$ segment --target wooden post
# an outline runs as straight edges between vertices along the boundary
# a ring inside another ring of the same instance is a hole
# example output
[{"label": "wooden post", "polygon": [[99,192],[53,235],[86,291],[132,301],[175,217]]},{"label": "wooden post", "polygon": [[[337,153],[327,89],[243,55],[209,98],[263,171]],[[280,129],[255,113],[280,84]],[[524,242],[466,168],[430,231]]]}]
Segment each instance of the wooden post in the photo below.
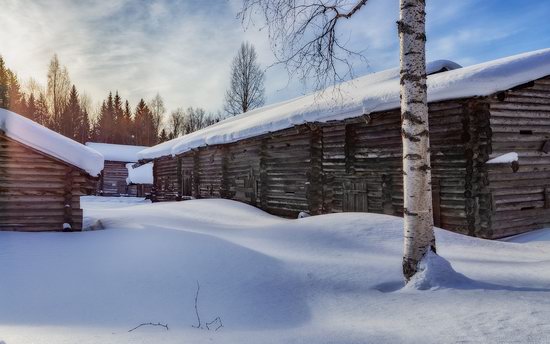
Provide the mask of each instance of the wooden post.
[{"label": "wooden post", "polygon": [[199,150],[195,150],[194,152],[193,150],[193,189],[192,196],[196,198],[201,198],[200,191],[200,173],[199,175],[200,167],[200,161]]},{"label": "wooden post", "polygon": [[383,174],[382,177],[382,210],[384,214],[395,215],[395,211],[393,205],[392,191],[393,189],[393,178],[391,174]]},{"label": "wooden post", "polygon": [[72,174],[74,170],[70,167],[67,167],[65,172],[64,191],[64,214],[62,228],[63,231],[72,231],[74,223],[72,216],[72,198],[73,178]]},{"label": "wooden post", "polygon": [[220,197],[222,198],[231,198],[231,195],[228,174],[228,169],[230,158],[230,153],[228,145],[223,145],[220,149],[220,153],[222,154],[221,167],[221,174]]},{"label": "wooden post", "polygon": [[267,148],[267,139],[265,138],[261,140],[260,153],[260,171],[259,190],[260,208],[266,210],[267,210],[267,181],[268,177],[267,172],[267,166],[266,162],[268,146]]},{"label": "wooden post", "polygon": [[182,178],[183,180],[182,171],[182,160],[181,156],[179,156],[175,159],[177,159],[177,192],[176,201],[181,201],[182,199],[183,192],[182,191],[183,185]]},{"label": "wooden post", "polygon": [[441,225],[441,220],[440,199],[441,201],[440,194],[440,185],[439,180],[432,180],[432,202],[433,212],[434,226],[440,227]]},{"label": "wooden post", "polygon": [[310,163],[311,169],[308,180],[308,194],[307,192],[309,210],[310,214],[315,215],[323,213],[323,184],[322,180],[323,172],[322,163],[323,153],[322,132],[318,126],[314,125],[310,125]]},{"label": "wooden post", "polygon": [[345,143],[344,147],[345,159],[345,165],[346,173],[350,175],[355,175],[355,148],[356,134],[352,124],[346,124],[345,129]]}]

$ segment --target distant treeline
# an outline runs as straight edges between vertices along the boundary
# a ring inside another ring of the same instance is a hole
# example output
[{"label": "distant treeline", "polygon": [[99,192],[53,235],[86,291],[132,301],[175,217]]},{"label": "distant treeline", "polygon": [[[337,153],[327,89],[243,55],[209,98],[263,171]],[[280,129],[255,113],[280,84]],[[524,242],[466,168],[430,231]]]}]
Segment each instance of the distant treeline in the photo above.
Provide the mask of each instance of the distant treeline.
[{"label": "distant treeline", "polygon": [[24,116],[61,134],[82,143],[89,141],[150,146],[197,130],[217,122],[221,119],[222,115],[209,113],[200,108],[178,108],[165,117],[166,111],[162,97],[158,94],[147,102],[142,98],[133,111],[128,101],[121,98],[117,90],[115,93],[109,92],[107,98],[95,107],[87,93],[78,91],[76,86],[71,83],[67,69],[59,63],[58,57],[54,54],[48,69],[46,88],[31,78],[23,88],[15,72],[6,67],[2,57],[0,55],[0,108],[5,108]]}]

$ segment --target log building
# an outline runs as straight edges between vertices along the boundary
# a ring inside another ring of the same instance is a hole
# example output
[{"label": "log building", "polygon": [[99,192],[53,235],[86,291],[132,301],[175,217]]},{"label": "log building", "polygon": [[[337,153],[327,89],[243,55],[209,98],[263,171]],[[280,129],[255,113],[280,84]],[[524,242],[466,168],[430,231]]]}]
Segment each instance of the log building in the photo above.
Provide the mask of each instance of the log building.
[{"label": "log building", "polygon": [[133,186],[136,190],[136,196],[138,197],[151,198],[151,193],[153,182],[153,163],[152,162],[141,165],[130,163],[129,162],[126,166],[128,173],[128,177],[126,180],[128,186]]},{"label": "log building", "polygon": [[[358,79],[355,86],[344,85],[342,95],[346,103],[347,87],[353,87],[349,102],[339,107],[326,107],[313,97],[305,97],[246,113],[139,153],[142,160],[154,160],[154,184],[152,195],[154,201],[182,200],[188,198],[229,198],[252,204],[273,214],[294,217],[300,212],[307,212],[313,215],[334,212],[371,212],[401,216],[403,211],[402,180],[402,148],[400,122],[398,70],[389,70]],[[550,48],[463,68],[448,61],[438,61],[428,65],[428,85],[434,225],[468,235],[494,239],[516,234],[550,225]]]},{"label": "log building", "polygon": [[96,194],[102,196],[125,196],[136,197],[140,188],[135,184],[127,184],[128,172],[127,163],[135,164],[138,160],[137,153],[148,147],[142,146],[112,144],[91,142],[87,142],[86,145],[102,154],[105,159],[104,169],[100,177],[97,187]]},{"label": "log building", "polygon": [[80,205],[80,196],[92,194],[96,186],[97,176],[103,167],[103,157],[97,153],[76,142],[62,136],[25,118],[7,110],[0,109],[0,230],[21,231],[81,231],[83,224],[83,214]]}]

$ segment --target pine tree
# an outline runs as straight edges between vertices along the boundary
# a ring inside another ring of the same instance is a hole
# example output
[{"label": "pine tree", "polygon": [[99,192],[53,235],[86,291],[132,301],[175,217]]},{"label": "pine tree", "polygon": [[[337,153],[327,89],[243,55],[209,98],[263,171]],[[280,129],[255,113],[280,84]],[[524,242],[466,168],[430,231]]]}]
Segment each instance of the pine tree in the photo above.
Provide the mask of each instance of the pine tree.
[{"label": "pine tree", "polygon": [[110,92],[106,101],[103,101],[97,124],[98,126],[98,140],[101,142],[110,143],[114,143],[114,124],[115,126],[114,117],[114,105],[112,93]]},{"label": "pine tree", "polygon": [[70,92],[68,101],[61,116],[59,120],[61,134],[72,139],[76,139],[77,135],[77,131],[79,123],[81,116],[81,110],[78,93],[75,86],[73,85]]},{"label": "pine tree", "polygon": [[149,108],[143,99],[141,99],[136,108],[134,117],[135,129],[134,133],[135,137],[135,144],[138,145],[150,146],[155,144],[157,140],[157,135],[155,131],[155,125],[153,121],[153,116]]},{"label": "pine tree", "polygon": [[126,100],[124,108],[120,122],[120,128],[122,135],[123,140],[122,141],[123,144],[134,144],[134,133],[132,117],[130,106],[128,100]]},{"label": "pine tree", "polygon": [[29,116],[28,109],[28,105],[27,98],[23,92],[21,98],[18,108],[18,113],[24,116],[25,117],[30,118]]},{"label": "pine tree", "polygon": [[168,141],[169,138],[168,137],[166,130],[163,128],[161,131],[160,135],[159,136],[158,142],[160,143]]},{"label": "pine tree", "polygon": [[123,138],[124,134],[121,126],[122,122],[123,112],[122,105],[122,101],[117,90],[113,100],[113,128],[112,126],[113,143],[123,143]]},{"label": "pine tree", "polygon": [[8,109],[16,113],[21,114],[25,112],[24,96],[21,91],[21,87],[16,74],[9,69],[6,70],[7,83],[8,91],[7,90],[8,96]]},{"label": "pine tree", "polygon": [[48,126],[51,117],[48,110],[47,100],[45,95],[43,94],[45,93],[40,93],[38,100],[36,102],[36,109],[34,117],[35,117],[34,120],[38,123],[44,126]]},{"label": "pine tree", "polygon": [[0,57],[0,108],[5,108],[7,109],[9,105],[8,96],[8,83],[7,70],[3,59],[1,55]]},{"label": "pine tree", "polygon": [[80,110],[80,114],[75,129],[75,140],[81,143],[85,143],[89,140],[91,133],[91,129],[88,110],[84,108]]},{"label": "pine tree", "polygon": [[26,117],[36,122],[37,111],[37,107],[35,98],[33,93],[31,93],[29,97],[27,102],[27,106]]}]

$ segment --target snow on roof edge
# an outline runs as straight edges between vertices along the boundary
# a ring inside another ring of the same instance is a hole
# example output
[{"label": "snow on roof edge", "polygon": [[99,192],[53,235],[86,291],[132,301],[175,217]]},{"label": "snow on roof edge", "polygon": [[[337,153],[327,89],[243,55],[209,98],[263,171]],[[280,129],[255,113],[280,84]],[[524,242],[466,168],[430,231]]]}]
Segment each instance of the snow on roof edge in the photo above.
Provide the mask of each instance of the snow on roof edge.
[{"label": "snow on roof edge", "polygon": [[132,163],[125,164],[128,171],[128,176],[126,179],[127,185],[134,184],[153,184],[153,161],[134,168]]},{"label": "snow on roof edge", "polygon": [[102,155],[95,151],[77,142],[47,128],[37,123],[14,112],[0,108],[0,128],[5,134],[8,137],[40,152],[58,159],[83,170],[92,176],[98,176],[104,168],[104,160]]},{"label": "snow on roof edge", "polygon": [[[385,111],[399,108],[399,77],[398,68],[394,68],[361,77],[341,84],[340,88],[342,103],[335,102],[334,93],[327,91],[311,94],[261,108],[224,120],[214,125],[139,152],[138,157],[144,161],[170,155],[174,156],[196,148],[211,145],[230,143],[310,122],[326,122],[356,117],[366,113]],[[509,89],[526,82],[550,75],[550,49],[548,48],[490,61],[458,69],[453,61],[442,60],[434,61],[427,64],[427,73],[439,71],[448,64],[451,71],[428,75],[428,102],[479,96],[485,96]]]},{"label": "snow on roof edge", "polygon": [[103,155],[106,161],[129,162],[138,162],[138,152],[139,152],[150,147],[144,146],[127,145],[119,144],[104,143],[94,142],[86,142],[85,145],[90,148],[98,152]]}]

